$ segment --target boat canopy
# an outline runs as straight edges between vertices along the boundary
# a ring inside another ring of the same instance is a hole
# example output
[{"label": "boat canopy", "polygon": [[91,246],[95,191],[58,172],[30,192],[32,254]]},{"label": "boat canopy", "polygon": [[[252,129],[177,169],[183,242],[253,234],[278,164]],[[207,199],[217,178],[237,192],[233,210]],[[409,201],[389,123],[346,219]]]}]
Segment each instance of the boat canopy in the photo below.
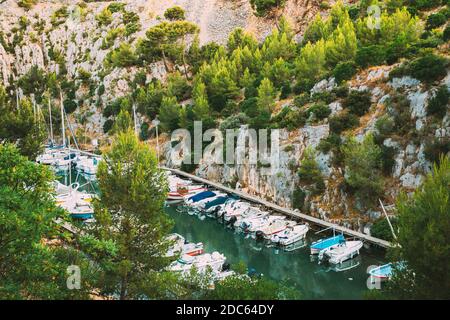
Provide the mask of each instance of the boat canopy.
[{"label": "boat canopy", "polygon": [[208,198],[212,197],[216,195],[214,192],[210,191],[203,191],[189,198],[188,200],[191,200],[193,202],[197,202],[202,200]]},{"label": "boat canopy", "polygon": [[313,243],[311,246],[312,249],[322,250],[334,245],[341,243],[345,241],[344,236],[341,234],[329,238],[318,240],[319,241]]},{"label": "boat canopy", "polygon": [[206,209],[208,209],[214,206],[220,205],[225,203],[229,198],[228,196],[219,196],[221,197],[217,197],[217,198],[206,203],[205,208]]}]

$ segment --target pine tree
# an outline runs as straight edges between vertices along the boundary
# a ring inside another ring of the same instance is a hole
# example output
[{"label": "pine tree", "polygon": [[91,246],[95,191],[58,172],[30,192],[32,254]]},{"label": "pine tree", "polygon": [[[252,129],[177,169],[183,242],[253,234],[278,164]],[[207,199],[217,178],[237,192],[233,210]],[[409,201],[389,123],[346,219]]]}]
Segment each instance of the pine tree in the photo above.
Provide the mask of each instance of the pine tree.
[{"label": "pine tree", "polygon": [[258,90],[258,97],[257,106],[259,111],[262,112],[271,113],[273,110],[275,106],[275,101],[277,97],[277,93],[272,83],[269,79],[265,78],[261,81],[260,87],[259,85]]},{"label": "pine tree", "polygon": [[161,122],[161,127],[163,131],[169,132],[178,128],[180,107],[175,97],[163,97],[161,103],[159,111],[159,119]]},{"label": "pine tree", "polygon": [[327,40],[325,45],[326,59],[327,64],[334,67],[337,63],[354,59],[356,54],[357,46],[357,42],[355,30],[352,22],[348,20],[341,25],[334,31],[332,36]]},{"label": "pine tree", "polygon": [[112,295],[119,294],[119,299],[139,299],[144,297],[151,298],[164,295],[167,285],[164,279],[167,273],[165,269],[171,261],[165,256],[169,245],[165,238],[172,228],[172,222],[164,211],[163,207],[167,192],[167,182],[164,173],[159,169],[155,154],[143,143],[139,141],[132,129],[118,134],[110,150],[103,155],[103,159],[99,164],[97,176],[100,190],[100,198],[95,204],[95,222],[85,229],[86,242],[107,241],[114,243],[115,250],[107,255],[101,251],[92,255],[92,250],[88,251],[99,266],[102,280],[99,284],[102,292]]},{"label": "pine tree", "polygon": [[304,80],[308,80],[313,81],[322,78],[326,71],[325,66],[325,44],[324,40],[320,40],[314,44],[308,42],[302,49],[299,57],[295,63],[297,75],[297,78],[299,81]]},{"label": "pine tree", "polygon": [[202,120],[206,119],[210,117],[210,110],[207,98],[206,91],[206,87],[204,83],[200,81],[199,81],[195,83],[193,90],[193,110],[192,110],[197,120]]}]

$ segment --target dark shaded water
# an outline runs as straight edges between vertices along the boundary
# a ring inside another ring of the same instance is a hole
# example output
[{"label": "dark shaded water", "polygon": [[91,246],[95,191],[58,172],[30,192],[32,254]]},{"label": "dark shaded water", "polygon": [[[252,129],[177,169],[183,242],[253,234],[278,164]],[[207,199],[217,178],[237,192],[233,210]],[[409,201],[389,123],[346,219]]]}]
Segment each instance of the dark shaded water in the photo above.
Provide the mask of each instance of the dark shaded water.
[{"label": "dark shaded water", "polygon": [[[368,277],[366,271],[369,266],[384,264],[384,251],[376,248],[362,249],[360,256],[344,264],[343,268],[354,267],[344,271],[338,272],[331,270],[329,266],[319,264],[310,257],[308,244],[320,237],[310,230],[304,247],[291,252],[285,252],[273,247],[267,247],[255,241],[224,227],[224,226],[213,219],[207,218],[202,221],[196,216],[191,216],[186,213],[186,209],[182,210],[184,213],[180,213],[177,206],[168,206],[165,211],[175,220],[174,232],[181,234],[188,240],[192,242],[203,242],[206,252],[218,251],[224,254],[231,264],[243,261],[249,268],[253,268],[264,276],[276,281],[285,281],[290,285],[299,290],[303,299],[362,299],[364,294],[368,290],[366,284]],[[97,186],[74,172],[71,179],[72,183],[79,182],[83,190],[90,192],[97,192]],[[68,175],[58,175],[61,183],[69,184],[70,180]],[[320,234],[321,238],[327,235]]]}]

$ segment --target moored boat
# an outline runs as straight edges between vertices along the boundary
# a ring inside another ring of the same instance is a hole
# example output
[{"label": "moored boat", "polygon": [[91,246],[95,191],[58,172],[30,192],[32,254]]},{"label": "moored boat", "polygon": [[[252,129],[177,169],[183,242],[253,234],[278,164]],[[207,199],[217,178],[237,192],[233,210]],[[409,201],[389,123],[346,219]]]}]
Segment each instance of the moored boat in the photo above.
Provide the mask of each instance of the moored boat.
[{"label": "moored boat", "polygon": [[312,243],[310,247],[311,253],[312,254],[318,254],[320,251],[339,244],[345,241],[344,236],[341,234],[328,238],[321,239]]},{"label": "moored boat", "polygon": [[340,264],[345,261],[353,258],[359,255],[359,250],[363,247],[363,242],[358,240],[352,241],[346,241],[337,245],[330,247],[319,252],[319,261],[327,261],[332,264]]}]

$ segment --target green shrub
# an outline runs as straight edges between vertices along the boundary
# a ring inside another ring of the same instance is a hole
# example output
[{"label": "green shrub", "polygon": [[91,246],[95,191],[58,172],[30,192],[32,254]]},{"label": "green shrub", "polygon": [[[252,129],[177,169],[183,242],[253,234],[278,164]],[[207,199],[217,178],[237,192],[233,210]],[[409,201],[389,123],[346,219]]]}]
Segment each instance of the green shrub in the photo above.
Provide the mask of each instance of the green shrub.
[{"label": "green shrub", "polygon": [[446,137],[442,138],[434,138],[434,140],[426,144],[424,152],[425,158],[429,161],[433,163],[439,164],[440,158],[442,156],[446,156],[450,151],[450,138]]},{"label": "green shrub", "polygon": [[331,111],[327,104],[326,104],[322,102],[320,103],[318,103],[310,107],[306,112],[306,117],[308,117],[308,119],[311,114],[314,114],[315,119],[320,120],[324,119],[330,115],[331,113]]},{"label": "green shrub", "polygon": [[65,22],[65,19],[68,17],[69,13],[66,6],[63,6],[61,7],[55,11],[53,13],[51,16],[51,23],[53,26],[57,26]]},{"label": "green shrub", "polygon": [[376,121],[375,126],[378,132],[378,135],[382,136],[383,138],[389,136],[394,130],[395,126],[395,122],[393,118],[388,115],[383,115]]},{"label": "green shrub", "polygon": [[357,70],[355,63],[352,61],[347,61],[345,62],[341,62],[337,64],[333,71],[333,75],[338,83],[341,83],[342,81],[349,80],[356,74]]},{"label": "green shrub", "polygon": [[258,16],[263,16],[267,15],[270,10],[276,7],[281,7],[282,5],[283,7],[286,2],[286,0],[250,0],[250,3],[252,7],[255,11],[255,15]]},{"label": "green shrub", "polygon": [[344,100],[343,105],[346,108],[352,113],[356,115],[361,116],[365,114],[369,109],[371,105],[371,94],[368,90],[361,91],[351,90],[347,98]]},{"label": "green shrub", "polygon": [[107,6],[107,9],[112,13],[114,13],[119,12],[123,10],[125,6],[125,3],[119,2],[113,2]]},{"label": "green shrub", "polygon": [[175,7],[168,8],[164,13],[164,17],[169,20],[173,21],[176,20],[184,20],[185,18],[185,10],[179,6],[173,6]]},{"label": "green shrub", "polygon": [[293,194],[293,201],[292,199],[293,208],[296,209],[303,210],[304,208],[306,196],[306,192],[302,189],[297,187],[294,191]]},{"label": "green shrub", "polygon": [[450,40],[450,24],[447,24],[446,28],[444,29],[443,36],[443,40],[447,42],[448,41]]},{"label": "green shrub", "polygon": [[446,68],[447,62],[445,58],[429,53],[422,57],[416,59],[411,62],[409,66],[409,71],[412,77],[425,82],[430,83],[441,79],[447,75]]},{"label": "green shrub", "polygon": [[220,125],[220,130],[224,131],[228,129],[237,129],[241,127],[239,126],[249,123],[250,120],[248,116],[243,113],[237,113],[239,114],[229,116],[229,117],[222,121]]},{"label": "green shrub", "polygon": [[348,96],[349,92],[349,87],[346,85],[344,84],[332,89],[332,93],[338,98],[345,98]]},{"label": "green shrub", "polygon": [[345,180],[347,184],[364,206],[369,207],[376,203],[377,199],[383,194],[384,185],[384,181],[380,171],[382,164],[382,151],[374,142],[373,137],[369,133],[360,144],[356,140],[351,139],[343,146],[342,150],[344,155],[345,173]]},{"label": "green shrub", "polygon": [[298,171],[298,175],[302,182],[309,184],[314,183],[322,179],[322,175],[316,160],[315,159],[315,151],[311,148],[307,148],[304,153],[305,153],[300,163]]},{"label": "green shrub", "polygon": [[142,141],[148,140],[149,136],[149,127],[148,123],[144,122],[141,126],[139,136]]},{"label": "green shrub", "polygon": [[[381,218],[374,222],[374,223],[371,228],[371,235],[375,237],[383,239],[389,241],[393,241],[394,239],[388,222],[386,218]],[[391,216],[390,221],[394,229],[394,233],[397,228],[398,228],[397,219]]]},{"label": "green shrub", "polygon": [[445,24],[447,20],[446,16],[444,14],[440,13],[434,13],[436,14],[432,14],[427,17],[426,28],[427,30],[431,30],[441,26]]},{"label": "green shrub", "polygon": [[440,118],[444,117],[449,107],[450,97],[450,93],[446,85],[441,85],[443,86],[440,86],[434,97],[430,99],[427,109],[428,116],[429,115],[435,115]]},{"label": "green shrub", "polygon": [[112,13],[107,7],[103,10],[97,15],[95,17],[100,26],[105,26],[109,25],[112,21]]},{"label": "green shrub", "polygon": [[65,112],[68,114],[69,114],[73,113],[76,109],[77,107],[77,103],[73,100],[69,99],[65,99],[63,103]]},{"label": "green shrub", "polygon": [[112,128],[114,124],[114,120],[110,119],[108,119],[104,122],[103,129],[104,133],[108,133]]},{"label": "green shrub", "polygon": [[372,45],[370,46],[358,48],[355,59],[356,64],[363,68],[366,68],[370,66],[374,66],[383,64],[386,58],[386,50],[384,46],[380,45]]},{"label": "green shrub", "polygon": [[321,151],[323,153],[327,153],[332,150],[337,150],[340,146],[342,142],[341,136],[335,133],[331,133],[328,137],[325,138],[320,141],[318,147],[317,145],[317,150]]},{"label": "green shrub", "polygon": [[27,10],[31,9],[37,2],[37,0],[20,0],[18,1],[17,2],[18,6],[21,7],[25,8]]},{"label": "green shrub", "polygon": [[306,104],[310,101],[310,95],[307,93],[302,93],[294,98],[294,105],[299,108],[303,107]]},{"label": "green shrub", "polygon": [[330,130],[332,133],[339,134],[343,131],[350,129],[357,126],[359,124],[359,120],[358,117],[351,113],[347,112],[343,112],[338,115],[333,116],[329,118],[329,124]]}]

